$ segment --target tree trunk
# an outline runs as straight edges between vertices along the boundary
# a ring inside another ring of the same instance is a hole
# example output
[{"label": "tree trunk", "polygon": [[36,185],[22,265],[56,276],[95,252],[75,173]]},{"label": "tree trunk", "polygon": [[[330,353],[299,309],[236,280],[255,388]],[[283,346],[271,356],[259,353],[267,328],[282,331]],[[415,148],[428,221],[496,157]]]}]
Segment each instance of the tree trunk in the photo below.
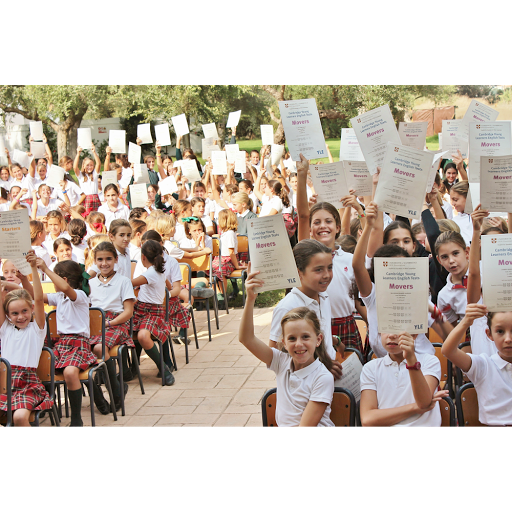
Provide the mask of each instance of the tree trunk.
[{"label": "tree trunk", "polygon": [[282,120],[280,118],[279,123],[277,129],[274,135],[274,144],[284,145],[286,141]]},{"label": "tree trunk", "polygon": [[59,162],[63,156],[68,155],[67,149],[68,143],[68,131],[61,125],[59,125],[57,131],[57,144],[58,158]]}]

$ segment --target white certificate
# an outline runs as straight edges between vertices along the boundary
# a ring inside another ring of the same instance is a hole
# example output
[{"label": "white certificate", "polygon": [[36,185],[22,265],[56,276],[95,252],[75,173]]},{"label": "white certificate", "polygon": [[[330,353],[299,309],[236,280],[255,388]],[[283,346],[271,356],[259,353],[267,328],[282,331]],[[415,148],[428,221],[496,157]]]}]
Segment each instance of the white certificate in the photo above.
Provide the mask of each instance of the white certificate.
[{"label": "white certificate", "polygon": [[140,184],[137,184],[133,185],[133,184],[129,186],[131,203],[132,208],[139,207],[144,208],[148,201],[147,186],[144,182]]},{"label": "white certificate", "polygon": [[91,128],[77,128],[77,145],[85,150],[90,150],[92,145],[92,135]]},{"label": "white certificate", "polygon": [[23,167],[27,168],[28,169],[31,163],[34,158],[33,156],[29,157],[26,152],[21,151],[17,149],[14,149],[13,153],[12,151],[11,159],[13,163],[17,163]]},{"label": "white certificate", "polygon": [[462,124],[462,120],[442,120],[442,146],[443,150],[448,151],[450,155],[457,154],[457,150],[460,150],[463,159],[467,158],[468,154],[468,141],[460,137],[459,130]]},{"label": "white certificate", "polygon": [[155,128],[155,135],[156,139],[161,147],[163,147],[171,145],[170,133],[168,124],[162,124],[160,125],[155,125],[154,130]]},{"label": "white certificate", "polygon": [[260,125],[262,142],[262,145],[270,145],[274,144],[274,132],[273,125]]},{"label": "white certificate", "polygon": [[211,139],[210,145],[211,143],[212,145],[214,140],[219,140],[219,137],[216,125],[216,123],[211,123],[203,125],[202,126],[202,127],[205,139]]},{"label": "white certificate", "polygon": [[55,165],[51,165],[47,172],[47,176],[46,183],[49,186],[53,188],[60,187],[60,181],[64,180],[65,170],[60,167]]},{"label": "white certificate", "polygon": [[282,121],[288,147],[293,161],[300,162],[300,152],[308,159],[312,159],[323,158],[327,156],[325,141],[315,99],[310,99],[283,101],[278,102]]},{"label": "white certificate", "polygon": [[512,311],[512,234],[497,235],[482,235],[481,240],[482,283],[483,301],[489,312],[497,312]]},{"label": "white certificate", "polygon": [[512,155],[490,158],[488,157],[481,157],[480,172],[481,181],[480,186],[480,201],[482,209],[487,210],[492,210],[500,212],[512,212]]},{"label": "white certificate", "polygon": [[252,271],[259,271],[257,278],[264,281],[264,285],[256,290],[260,293],[265,291],[283,289],[300,286],[300,281],[289,239],[282,214],[250,219],[248,223],[248,237]]},{"label": "white certificate", "polygon": [[470,123],[469,128],[469,160],[468,165],[469,181],[473,183],[480,183],[480,158],[511,155],[512,153],[511,126],[510,121],[495,121],[497,122],[479,123]]},{"label": "white certificate", "polygon": [[181,170],[183,175],[192,183],[196,181],[200,181],[201,177],[195,160],[181,160]]},{"label": "white certificate", "polygon": [[373,176],[377,171],[377,167],[382,165],[388,142],[399,146],[401,142],[388,104],[377,108],[351,119],[351,123],[354,130],[369,171]]},{"label": "white certificate", "polygon": [[150,184],[148,169],[146,164],[135,163],[134,166],[133,170],[134,182],[139,184],[143,183],[146,184]]},{"label": "white certificate", "polygon": [[213,166],[212,175],[227,175],[227,155],[225,151],[212,151],[211,156]]},{"label": "white certificate", "polygon": [[103,191],[108,184],[113,184],[118,185],[117,175],[117,171],[103,171],[102,176],[101,184]]},{"label": "white certificate", "polygon": [[[480,183],[469,183],[469,188],[466,200],[466,203],[464,213],[471,214],[476,206],[480,203]],[[489,213],[489,217],[506,217],[508,213],[504,212],[491,212]]]},{"label": "white certificate", "polygon": [[25,276],[29,275],[32,273],[32,269],[30,265],[27,261],[26,258],[11,258],[10,260],[13,264],[16,269]]},{"label": "white certificate", "polygon": [[233,163],[235,162],[235,158],[239,151],[239,145],[237,144],[226,144],[225,147],[226,155],[228,164],[229,163]]},{"label": "white certificate", "polygon": [[241,110],[238,111],[229,113],[228,120],[226,124],[226,128],[232,128],[236,127],[239,123],[241,115]]},{"label": "white certificate", "polygon": [[160,180],[158,184],[160,192],[160,194],[162,197],[169,194],[174,194],[172,193],[178,192],[178,187],[174,176],[170,176],[162,180]]},{"label": "white certificate", "polygon": [[151,134],[150,123],[147,123],[143,124],[139,124],[137,127],[137,137],[141,139],[142,140],[141,144],[146,144],[153,143],[152,135]]},{"label": "white certificate", "polygon": [[28,210],[24,209],[0,212],[0,258],[8,259],[13,258],[25,257],[31,249],[31,243],[30,228]]},{"label": "white certificate", "polygon": [[128,161],[131,163],[136,164],[140,164],[141,158],[141,146],[138,145],[131,142],[129,142],[128,155]]},{"label": "white certificate", "polygon": [[234,171],[235,173],[244,174],[246,171],[246,152],[244,151],[239,151],[235,156],[235,167]]},{"label": "white certificate", "polygon": [[109,145],[111,148],[113,153],[118,154],[122,154],[126,153],[126,130],[109,130]]},{"label": "white certificate", "polygon": [[37,159],[44,158],[44,156],[46,151],[44,142],[35,141],[31,141],[30,144],[30,151],[32,154],[33,158]]},{"label": "white certificate", "polygon": [[[202,142],[202,157],[205,161],[206,160],[211,156],[211,153],[214,139],[212,138],[204,138],[206,139],[202,139],[201,144]],[[219,148],[217,145],[215,150],[218,150]]]},{"label": "white certificate", "polygon": [[336,209],[343,208],[340,198],[349,194],[345,178],[343,166],[343,162],[332,163],[319,165],[312,165],[311,170],[311,176],[316,194],[318,195],[317,202],[330,202]]},{"label": "white certificate", "polygon": [[360,399],[361,394],[360,387],[360,376],[363,368],[360,359],[356,353],[351,353],[347,359],[341,364],[342,368],[342,377],[338,380],[337,380],[335,385],[342,387],[351,391],[357,403]]},{"label": "white certificate", "polygon": [[271,144],[271,161],[272,165],[279,165],[279,163],[284,153],[285,147],[284,145]]},{"label": "white certificate", "polygon": [[183,136],[190,133],[189,130],[188,123],[185,115],[183,112],[183,114],[176,116],[175,116],[171,118],[173,125],[175,131],[178,136]]},{"label": "white certificate", "polygon": [[354,129],[350,128],[342,128],[341,135],[339,161],[357,161],[361,162],[365,160],[362,152],[356,135]]},{"label": "white certificate", "polygon": [[439,132],[438,135],[439,150],[442,150],[442,132]]},{"label": "white certificate", "polygon": [[43,128],[42,121],[30,121],[29,126],[30,130],[30,134],[32,137],[34,141],[42,141],[43,139]]},{"label": "white certificate", "polygon": [[400,122],[398,132],[403,146],[412,147],[419,150],[424,150],[426,141],[428,122]]},{"label": "white certificate", "polygon": [[399,334],[404,331],[410,334],[426,333],[428,329],[428,308],[429,278],[428,274],[429,266],[428,258],[418,257],[410,257],[406,258],[374,258],[376,297],[378,306],[377,311],[378,329],[379,333]]},{"label": "white certificate", "polygon": [[434,158],[432,164],[431,169],[428,180],[427,179],[426,192],[430,193],[434,184],[435,181],[435,177],[438,172],[439,160],[448,152],[445,151],[434,154]]},{"label": "white certificate", "polygon": [[473,99],[462,120],[461,125],[459,128],[459,137],[467,141],[469,136],[469,124],[473,122],[478,123],[487,123],[496,121],[499,115],[499,112],[492,108],[474,99]]},{"label": "white certificate", "polygon": [[380,211],[397,214],[406,217],[419,220],[425,196],[426,185],[431,169],[433,158],[431,153],[400,145],[388,143],[374,199],[378,206]]},{"label": "white certificate", "polygon": [[357,196],[371,196],[373,188],[373,179],[367,168],[366,162],[362,161],[344,161],[343,163],[347,188],[348,190],[352,189],[355,190]]}]

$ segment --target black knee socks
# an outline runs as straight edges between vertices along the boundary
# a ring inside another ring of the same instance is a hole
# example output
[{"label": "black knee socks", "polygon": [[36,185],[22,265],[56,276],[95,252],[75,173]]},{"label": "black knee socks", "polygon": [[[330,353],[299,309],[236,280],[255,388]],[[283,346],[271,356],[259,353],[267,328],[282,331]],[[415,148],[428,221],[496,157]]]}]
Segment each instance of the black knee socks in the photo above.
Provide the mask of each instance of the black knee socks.
[{"label": "black knee socks", "polygon": [[116,373],[116,365],[114,359],[110,359],[106,361],[107,370],[109,377],[113,395],[115,397],[120,397],[120,388]]},{"label": "black knee socks", "polygon": [[68,390],[68,395],[71,411],[71,421],[70,426],[83,426],[83,423],[81,417],[82,393],[82,389],[80,388],[76,390]]}]

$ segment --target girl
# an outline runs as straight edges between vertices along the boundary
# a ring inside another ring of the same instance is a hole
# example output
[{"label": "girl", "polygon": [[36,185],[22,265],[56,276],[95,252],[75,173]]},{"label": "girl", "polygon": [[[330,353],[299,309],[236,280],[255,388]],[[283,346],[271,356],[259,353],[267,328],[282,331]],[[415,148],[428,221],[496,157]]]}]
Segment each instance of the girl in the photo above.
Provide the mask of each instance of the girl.
[{"label": "girl", "polygon": [[137,219],[132,219],[129,221],[131,228],[132,232],[130,244],[129,249],[131,261],[132,260],[140,261],[141,249],[142,244],[141,239],[147,229],[147,224],[143,220]]},{"label": "girl", "polygon": [[33,210],[36,210],[36,219],[41,220],[46,217],[50,211],[57,210],[62,201],[55,199],[51,198],[52,193],[51,188],[47,185],[43,183],[39,187],[37,191],[39,195],[40,199],[33,201]]},{"label": "girl", "polygon": [[54,256],[53,247],[53,242],[58,238],[65,238],[70,239],[70,235],[67,233],[66,229],[67,225],[65,221],[64,217],[61,212],[57,210],[53,210],[48,213],[47,218],[47,225],[48,233],[45,240],[44,245],[50,256]]},{"label": "girl", "polygon": [[110,224],[109,235],[110,240],[116,248],[118,256],[118,269],[119,273],[130,279],[131,277],[131,260],[129,248],[132,234],[132,229],[129,222],[123,219],[116,219]]},{"label": "girl", "polygon": [[[186,237],[181,244],[182,248],[198,249],[201,251],[205,251],[205,254],[210,254],[213,250],[212,238],[206,234],[206,229],[202,219],[195,217],[190,217],[190,221],[185,222],[184,226]],[[209,248],[209,252],[205,250]]]},{"label": "girl", "polygon": [[93,236],[96,234],[107,234],[107,229],[105,223],[105,215],[100,212],[91,212],[86,219],[87,227],[87,237]]},{"label": "girl", "polygon": [[50,255],[43,244],[46,238],[46,233],[43,222],[36,220],[30,220],[31,243],[31,247],[33,251],[34,250],[37,257],[42,259],[48,267],[52,264],[52,260]]},{"label": "girl", "polygon": [[73,259],[72,248],[71,242],[64,238],[59,238],[53,242],[53,249],[56,260],[49,268],[54,271],[55,266],[62,261],[67,261]]},{"label": "girl", "polygon": [[239,192],[247,194],[251,200],[253,205],[251,209],[254,214],[257,214],[257,209],[259,205],[259,201],[253,191],[253,183],[249,180],[245,179],[239,182]]},{"label": "girl", "polygon": [[471,215],[464,213],[469,186],[468,181],[461,181],[453,186],[450,191],[450,198],[453,208],[457,211],[457,215],[452,219],[458,224],[462,236],[467,246],[470,245],[473,231],[471,220]]},{"label": "girl", "polygon": [[265,196],[259,197],[257,192],[258,199],[262,202],[262,207],[259,216],[260,217],[279,214],[283,212],[283,206],[289,208],[290,204],[287,193],[280,182],[276,180],[271,180],[268,185],[265,191]]},{"label": "girl", "polygon": [[84,242],[84,238],[86,237],[87,233],[87,228],[86,224],[83,220],[79,219],[72,219],[68,225],[68,232],[70,236],[70,240],[72,245],[73,254],[79,264],[84,264],[85,262],[84,252],[87,246]]},{"label": "girl", "polygon": [[205,213],[206,205],[205,199],[202,197],[193,197],[190,202],[192,209],[192,217],[196,217],[200,219],[203,223],[206,229],[205,233],[209,236],[213,235],[214,231],[213,224],[210,216]]},{"label": "girl", "polygon": [[[77,152],[74,163],[74,170],[75,174],[78,178],[81,190],[85,196],[86,217],[91,211],[97,211],[102,205],[102,204],[98,195],[98,178],[101,166],[101,162],[93,143],[91,150],[95,161],[88,157],[83,160],[82,165],[82,169],[80,170],[79,165],[80,155],[82,151],[81,147],[77,147]],[[82,196],[80,203],[85,199]]]},{"label": "girl", "polygon": [[[446,339],[442,348],[442,354],[463,371],[475,386],[478,398],[479,420],[486,425],[500,426],[512,424],[512,374],[510,370],[512,363],[512,312],[488,312],[486,306],[482,304],[468,304],[463,318]],[[497,353],[490,355],[483,353],[478,355],[473,353],[465,353],[457,347],[461,338],[468,329],[472,327],[475,321],[481,318],[487,319],[487,335],[494,343],[497,349]]]},{"label": "girl", "polygon": [[[160,357],[159,352],[151,337],[158,338],[164,347],[170,335],[170,327],[165,321],[165,308],[163,304],[165,297],[165,287],[172,289],[171,285],[165,277],[164,272],[164,263],[163,250],[160,244],[152,240],[148,240],[141,246],[141,263],[147,270],[140,276],[132,279],[132,285],[140,288],[138,299],[135,305],[133,327],[137,332],[137,338],[140,345],[154,362],[156,366],[160,369]],[[175,379],[168,365],[164,363],[164,383],[169,386],[173,384]]]},{"label": "girl", "polygon": [[[37,374],[37,370],[46,334],[46,326],[42,288],[36,265],[37,258],[34,252],[30,251],[26,258],[32,269],[34,301],[26,290],[22,289],[12,291],[7,294],[0,310],[0,337],[2,341],[2,357],[10,362],[12,370],[12,400],[13,420],[15,426],[30,426],[29,420],[31,412],[37,410],[47,410],[53,408],[53,401],[46,391]],[[6,395],[0,395],[0,410],[6,411]],[[0,289],[3,293],[4,283],[0,281]]]},{"label": "girl", "polygon": [[1,166],[0,169],[0,187],[1,187],[8,191],[10,190],[10,186],[13,180],[13,179],[10,175],[9,170],[7,166]]},{"label": "girl", "polygon": [[99,234],[88,238],[87,243],[87,247],[84,252],[85,263],[85,267],[86,271],[90,276],[92,278],[96,276],[97,272],[92,270],[94,263],[94,250],[97,245],[102,242],[110,240],[107,234]]},{"label": "girl", "polygon": [[253,211],[253,203],[249,196],[243,192],[239,192],[233,196],[233,205],[237,215],[237,221],[238,225],[237,229],[237,233],[241,235],[248,235],[247,224],[250,219],[257,217],[257,216]]},{"label": "girl", "polygon": [[[230,210],[224,209],[219,212],[219,227],[222,233],[220,237],[220,255],[214,258],[212,264],[213,273],[219,280],[222,279],[224,293],[227,293],[227,277],[235,270],[247,268],[247,264],[240,264],[237,257],[238,249],[238,243],[236,234],[237,226],[237,222],[236,215]],[[224,302],[224,296],[218,292],[217,299]]]},{"label": "girl", "polygon": [[179,200],[175,202],[173,209],[176,221],[176,227],[174,235],[174,239],[179,242],[186,237],[184,228],[183,223],[187,221],[183,219],[187,219],[192,216],[192,207],[189,201],[183,200]]},{"label": "girl", "polygon": [[1,267],[2,273],[1,273],[7,282],[14,283],[21,287],[21,281],[18,276],[18,270],[14,264],[11,260],[6,259],[1,262]]},{"label": "girl", "polygon": [[69,157],[69,156],[65,155],[59,159],[59,164],[58,162],[59,167],[63,168],[65,172],[64,176],[64,180],[76,185],[76,181],[72,178],[70,172],[73,168],[74,161]]},{"label": "girl", "polygon": [[109,228],[112,221],[116,219],[123,219],[127,221],[129,217],[129,208],[119,200],[119,192],[118,188],[115,184],[111,183],[104,188],[104,195],[106,203],[97,210],[105,216],[105,224],[108,231]]},{"label": "girl", "polygon": [[[89,342],[90,335],[89,314],[89,299],[86,293],[82,290],[84,278],[79,264],[70,260],[61,262],[56,265],[54,271],[50,270],[42,260],[38,258],[37,267],[48,276],[55,285],[56,293],[44,294],[44,302],[57,308],[57,330],[59,338],[52,342],[56,360],[55,366],[56,370],[63,370],[65,382],[67,386],[71,413],[71,426],[84,426],[81,417],[82,389],[80,381],[80,371],[85,370],[97,362],[96,356],[91,352]],[[95,392],[95,402],[101,407],[103,403],[101,390],[96,385]]]},{"label": "girl", "polygon": [[155,206],[155,202],[158,192],[159,194],[159,189],[157,185],[154,185],[150,184],[147,188],[148,201],[145,208],[148,213],[150,213],[158,207]]},{"label": "girl", "polygon": [[[310,309],[306,307],[295,308],[285,314],[280,321],[281,339],[286,352],[269,347],[255,336],[253,323],[254,305],[257,295],[257,288],[264,282],[257,278],[258,271],[252,273],[249,262],[248,277],[246,282],[247,298],[239,330],[239,341],[254,355],[276,373],[277,389],[276,419],[278,426],[335,426],[330,419],[330,410],[334,389],[334,382],[330,370],[333,363],[326,351],[323,335],[317,315]],[[300,393],[295,385],[300,382]]]},{"label": "girl", "polygon": [[[131,348],[135,347],[130,334],[130,320],[133,315],[134,303],[136,299],[130,279],[115,271],[115,265],[118,259],[117,250],[111,242],[101,242],[94,251],[94,262],[99,271],[95,278],[89,281],[91,292],[90,296],[91,306],[105,310],[106,325],[105,340],[106,347],[105,358],[113,393],[116,410],[121,409],[121,396],[119,383],[116,374],[115,360],[110,359],[109,350],[114,346],[124,344]],[[97,358],[101,358],[102,353],[101,336],[97,336],[90,339],[92,349]],[[124,385],[124,396],[127,392],[128,384]]]}]

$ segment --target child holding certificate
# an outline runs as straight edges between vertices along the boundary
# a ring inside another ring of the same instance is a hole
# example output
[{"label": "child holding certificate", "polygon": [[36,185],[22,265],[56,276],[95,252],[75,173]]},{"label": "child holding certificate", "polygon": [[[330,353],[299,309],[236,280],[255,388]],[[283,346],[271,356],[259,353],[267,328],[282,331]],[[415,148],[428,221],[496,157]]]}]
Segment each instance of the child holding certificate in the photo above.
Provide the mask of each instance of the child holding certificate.
[{"label": "child holding certificate", "polygon": [[457,211],[457,215],[452,218],[456,222],[460,229],[461,234],[467,246],[470,245],[473,231],[472,227],[471,216],[464,212],[466,205],[467,196],[469,189],[469,181],[461,181],[453,186],[450,191],[450,198],[453,208]]},{"label": "child holding certificate", "polygon": [[92,145],[91,150],[94,156],[95,161],[88,157],[83,160],[81,171],[79,165],[80,155],[82,151],[81,147],[77,147],[77,152],[74,163],[74,170],[75,174],[78,178],[82,193],[85,194],[85,201],[84,205],[86,210],[85,214],[86,216],[92,211],[97,211],[102,205],[102,204],[98,195],[98,178],[101,166],[101,162],[94,145]]},{"label": "child holding certificate", "polygon": [[[278,426],[335,426],[330,419],[330,406],[333,397],[334,383],[332,375],[329,371],[332,364],[331,357],[327,354],[323,334],[317,315],[310,309],[306,307],[295,308],[283,315],[279,323],[282,342],[286,352],[271,348],[255,336],[253,320],[254,306],[257,295],[257,287],[264,283],[257,278],[258,272],[252,273],[249,262],[248,277],[246,282],[247,298],[239,330],[239,341],[254,355],[276,373],[277,389],[276,419]],[[300,380],[300,389],[295,386]]]}]

